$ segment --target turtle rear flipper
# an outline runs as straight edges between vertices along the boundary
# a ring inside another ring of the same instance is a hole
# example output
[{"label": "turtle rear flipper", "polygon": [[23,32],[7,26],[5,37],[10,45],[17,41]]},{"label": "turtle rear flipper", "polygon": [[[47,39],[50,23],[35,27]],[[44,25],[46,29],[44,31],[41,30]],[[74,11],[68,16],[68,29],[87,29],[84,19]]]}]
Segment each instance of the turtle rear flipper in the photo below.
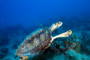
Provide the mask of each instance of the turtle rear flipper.
[{"label": "turtle rear flipper", "polygon": [[41,24],[37,21],[35,22],[38,24],[39,28],[43,28],[43,25]]}]

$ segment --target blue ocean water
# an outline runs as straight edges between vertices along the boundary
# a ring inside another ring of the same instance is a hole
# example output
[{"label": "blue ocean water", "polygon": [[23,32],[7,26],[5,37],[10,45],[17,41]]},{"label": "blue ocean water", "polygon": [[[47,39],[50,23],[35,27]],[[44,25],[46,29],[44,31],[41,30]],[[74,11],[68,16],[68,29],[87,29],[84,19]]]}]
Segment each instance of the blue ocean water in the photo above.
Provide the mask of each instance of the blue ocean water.
[{"label": "blue ocean water", "polygon": [[[64,32],[68,30],[73,30],[71,31],[77,35],[79,40],[80,40],[80,46],[81,48],[79,53],[85,54],[85,57],[87,54],[89,58],[90,54],[90,0],[0,0],[0,60],[20,60],[17,58],[18,59],[13,58],[15,57],[15,53],[18,47],[21,43],[26,37],[27,36],[32,32],[41,27],[39,26],[42,25],[43,27],[47,27],[52,26],[50,25],[58,21],[64,22],[63,23],[63,25],[58,29],[53,32],[53,36],[54,35]],[[48,59],[46,56],[45,60],[57,60],[62,59],[60,60],[65,60],[63,56],[61,56],[56,53],[55,56],[51,57],[52,58],[48,57]],[[39,57],[41,58],[44,54],[43,55]],[[35,60],[39,60],[38,59],[35,59]],[[64,41],[66,39],[65,37]],[[39,59],[40,60],[42,60],[43,59]],[[58,53],[60,54],[59,51]],[[81,59],[82,60],[85,58]],[[74,60],[76,59],[71,59]],[[76,60],[78,60],[77,58]],[[52,45],[51,46],[52,48]]]}]

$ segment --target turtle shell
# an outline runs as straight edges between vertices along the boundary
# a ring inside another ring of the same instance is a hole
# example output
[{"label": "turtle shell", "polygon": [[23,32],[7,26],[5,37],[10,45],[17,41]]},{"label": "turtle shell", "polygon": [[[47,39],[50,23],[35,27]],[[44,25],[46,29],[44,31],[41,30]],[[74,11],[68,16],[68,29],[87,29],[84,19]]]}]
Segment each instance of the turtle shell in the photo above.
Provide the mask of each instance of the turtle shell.
[{"label": "turtle shell", "polygon": [[24,56],[22,57],[26,56],[30,56],[33,55],[31,56],[39,54],[46,50],[49,46],[51,43],[50,41],[52,40],[51,35],[51,30],[50,32],[49,28],[43,28],[39,29],[32,33],[27,37],[26,38],[19,47],[16,53],[16,55],[20,56]]}]

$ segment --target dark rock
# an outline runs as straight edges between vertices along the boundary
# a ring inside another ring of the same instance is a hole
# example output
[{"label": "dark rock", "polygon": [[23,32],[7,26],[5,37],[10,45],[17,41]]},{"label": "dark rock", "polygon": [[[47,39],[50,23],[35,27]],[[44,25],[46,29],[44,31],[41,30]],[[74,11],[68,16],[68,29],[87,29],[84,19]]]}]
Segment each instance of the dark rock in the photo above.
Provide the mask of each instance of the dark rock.
[{"label": "dark rock", "polygon": [[7,54],[9,50],[7,49],[9,48],[3,48],[2,47],[1,52]]},{"label": "dark rock", "polygon": [[1,36],[0,41],[0,46],[5,45],[7,45],[9,42],[8,36]]},{"label": "dark rock", "polygon": [[6,54],[0,54],[0,60],[2,60],[5,56],[6,58]]},{"label": "dark rock", "polygon": [[19,45],[20,44],[13,44],[12,49],[17,49]]}]

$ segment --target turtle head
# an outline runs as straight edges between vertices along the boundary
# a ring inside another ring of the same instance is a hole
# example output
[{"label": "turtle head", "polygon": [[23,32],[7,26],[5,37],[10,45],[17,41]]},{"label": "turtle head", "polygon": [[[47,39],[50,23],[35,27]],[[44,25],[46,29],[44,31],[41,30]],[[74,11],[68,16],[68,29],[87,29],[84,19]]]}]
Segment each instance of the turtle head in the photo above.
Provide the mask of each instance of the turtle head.
[{"label": "turtle head", "polygon": [[56,29],[60,27],[63,23],[59,21],[51,25],[50,29],[52,33],[55,29]]}]

